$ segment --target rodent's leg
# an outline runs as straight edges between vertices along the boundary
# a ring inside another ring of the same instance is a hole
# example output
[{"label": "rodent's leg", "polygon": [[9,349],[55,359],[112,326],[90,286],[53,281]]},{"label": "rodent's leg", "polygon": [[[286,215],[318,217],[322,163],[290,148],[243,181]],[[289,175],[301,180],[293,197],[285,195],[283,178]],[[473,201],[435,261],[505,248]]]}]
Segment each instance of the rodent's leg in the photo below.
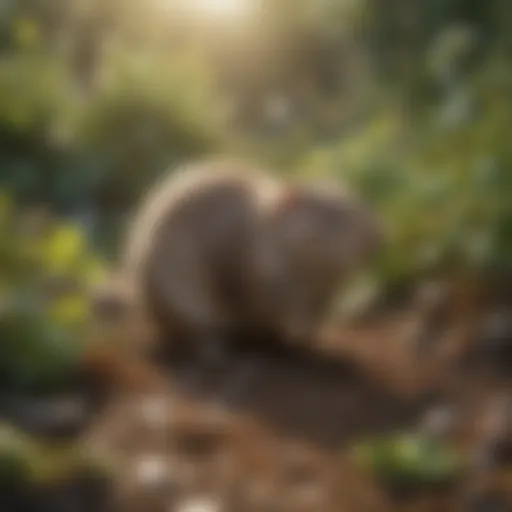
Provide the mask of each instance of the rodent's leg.
[{"label": "rodent's leg", "polygon": [[154,256],[154,261],[149,278],[148,295],[155,304],[153,315],[158,314],[157,323],[165,336],[167,329],[170,333],[167,340],[164,339],[163,346],[169,349],[169,360],[198,358],[209,366],[219,364],[225,359],[223,333],[225,321],[225,314],[220,301],[211,285],[210,274],[211,270],[198,252],[193,250],[185,241],[175,240],[172,247],[161,247],[159,254]]},{"label": "rodent's leg", "polygon": [[155,289],[159,290],[162,301],[177,319],[188,325],[201,334],[218,331],[222,329],[226,322],[226,314],[212,284],[208,263],[197,252],[183,244],[177,243],[174,247],[169,249],[165,255],[165,264],[159,266],[158,271],[153,274]]}]

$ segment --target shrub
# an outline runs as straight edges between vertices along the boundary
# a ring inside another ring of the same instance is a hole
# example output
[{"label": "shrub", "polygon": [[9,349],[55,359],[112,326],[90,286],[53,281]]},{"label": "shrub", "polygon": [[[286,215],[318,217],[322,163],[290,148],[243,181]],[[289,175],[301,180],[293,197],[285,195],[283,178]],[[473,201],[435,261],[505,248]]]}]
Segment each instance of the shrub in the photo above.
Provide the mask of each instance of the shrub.
[{"label": "shrub", "polygon": [[43,220],[36,212],[16,211],[4,194],[1,205],[0,220],[3,235],[0,244],[0,287],[1,299],[0,322],[0,381],[4,387],[35,391],[43,391],[60,385],[71,377],[80,361],[81,355],[87,344],[87,332],[91,311],[91,302],[88,288],[103,276],[103,267],[88,247],[83,234],[77,226],[49,219]]}]

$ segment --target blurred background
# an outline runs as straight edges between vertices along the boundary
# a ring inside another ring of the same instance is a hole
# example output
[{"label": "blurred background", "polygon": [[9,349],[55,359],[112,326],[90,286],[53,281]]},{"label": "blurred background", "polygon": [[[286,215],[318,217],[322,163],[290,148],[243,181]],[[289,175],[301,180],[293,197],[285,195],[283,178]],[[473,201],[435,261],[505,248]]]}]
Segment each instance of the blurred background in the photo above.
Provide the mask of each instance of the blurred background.
[{"label": "blurred background", "polygon": [[[0,414],[5,432],[0,433],[0,501],[2,510],[17,510],[13,482],[37,479],[38,489],[32,510],[74,510],[68,501],[68,508],[42,508],[52,475],[71,474],[66,464],[83,465],[89,456],[68,455],[68,449],[41,438],[40,423],[55,436],[57,418],[81,418],[85,413],[67,393],[84,386],[77,376],[90,347],[109,336],[91,325],[91,299],[85,289],[101,282],[115,264],[126,219],[148,187],[162,173],[192,158],[217,153],[236,153],[251,158],[284,175],[331,177],[349,182],[379,211],[390,230],[391,242],[365,282],[371,293],[413,301],[412,291],[432,277],[458,283],[454,297],[446,299],[449,311],[477,296],[462,316],[473,320],[487,299],[504,301],[512,268],[512,146],[509,132],[512,120],[512,5],[508,0],[85,0],[1,0],[0,5]],[[512,330],[508,310],[492,324],[497,359],[510,358]],[[467,374],[456,389],[473,407],[483,385]],[[379,331],[366,343],[375,360],[381,358],[384,335]],[[205,499],[183,510],[225,510]],[[510,390],[510,364],[496,388],[506,395]],[[401,510],[396,503],[386,508],[383,498],[364,510]],[[310,510],[339,510],[340,502],[333,499]],[[395,465],[393,450],[383,448],[386,471]],[[362,505],[343,503],[344,510],[358,511]],[[83,494],[83,480],[71,493],[74,497]],[[158,463],[146,471],[158,477]],[[286,510],[307,510],[288,503]],[[421,510],[442,510],[437,503]],[[235,511],[254,510],[242,504]],[[370,432],[374,421],[365,417]],[[417,373],[408,361],[407,370]]]}]

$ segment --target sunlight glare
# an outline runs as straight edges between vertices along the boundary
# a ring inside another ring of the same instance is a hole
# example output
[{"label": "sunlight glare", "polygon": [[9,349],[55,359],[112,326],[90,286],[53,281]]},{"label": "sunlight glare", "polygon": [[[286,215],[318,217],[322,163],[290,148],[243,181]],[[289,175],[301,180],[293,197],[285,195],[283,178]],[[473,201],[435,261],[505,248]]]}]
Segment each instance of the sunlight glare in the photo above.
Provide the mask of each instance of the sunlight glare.
[{"label": "sunlight glare", "polygon": [[173,9],[189,17],[206,21],[210,23],[214,22],[229,23],[237,22],[252,15],[259,0],[165,0],[170,3],[168,7]]},{"label": "sunlight glare", "polygon": [[250,1],[246,0],[188,0],[188,1],[192,8],[205,16],[216,18],[230,18],[228,19],[237,18],[246,13],[250,6]]}]

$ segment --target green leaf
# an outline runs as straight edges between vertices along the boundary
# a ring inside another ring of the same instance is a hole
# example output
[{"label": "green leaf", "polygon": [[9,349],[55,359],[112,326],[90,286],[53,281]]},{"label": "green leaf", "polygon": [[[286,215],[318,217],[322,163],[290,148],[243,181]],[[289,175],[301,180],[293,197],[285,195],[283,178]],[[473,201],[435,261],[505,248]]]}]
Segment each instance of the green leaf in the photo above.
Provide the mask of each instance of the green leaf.
[{"label": "green leaf", "polygon": [[76,226],[69,224],[57,228],[47,242],[44,256],[47,267],[50,271],[58,273],[71,270],[72,266],[76,264],[78,260],[84,253],[86,249],[86,242],[82,232]]},{"label": "green leaf", "polygon": [[461,461],[456,454],[449,446],[418,435],[407,434],[385,437],[363,443],[355,447],[356,460],[358,464],[369,470],[379,479],[384,481],[403,482],[408,482],[426,485],[449,481],[458,475],[462,468]]}]

